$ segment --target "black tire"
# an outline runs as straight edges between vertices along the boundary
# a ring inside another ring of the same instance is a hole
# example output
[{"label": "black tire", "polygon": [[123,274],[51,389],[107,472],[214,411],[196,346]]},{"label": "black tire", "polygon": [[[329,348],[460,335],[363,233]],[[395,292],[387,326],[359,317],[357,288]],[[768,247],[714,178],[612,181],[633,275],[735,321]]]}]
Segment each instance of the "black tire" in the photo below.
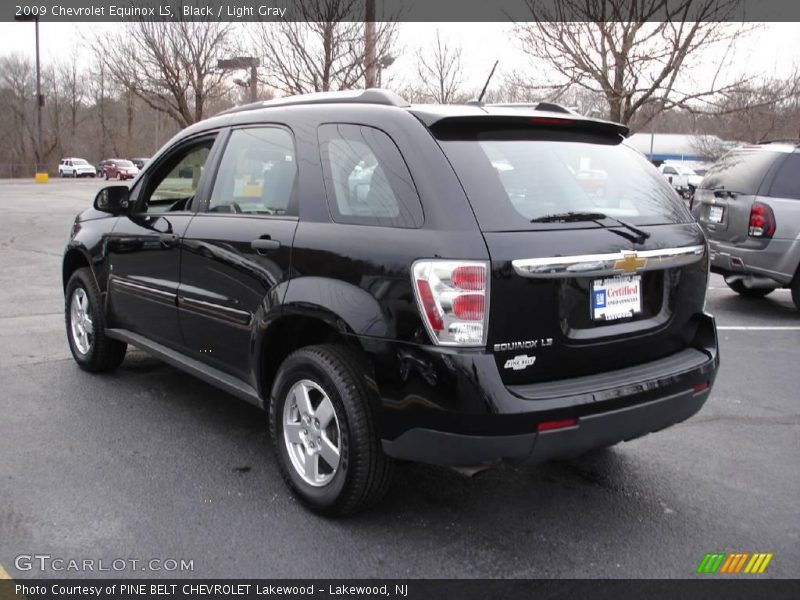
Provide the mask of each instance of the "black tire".
[{"label": "black tire", "polygon": [[745,286],[741,280],[736,280],[731,282],[726,281],[726,283],[730,289],[743,297],[750,298],[761,298],[766,296],[774,291],[774,288],[749,288]]},{"label": "black tire", "polygon": [[[385,494],[391,482],[394,464],[392,459],[383,454],[376,431],[370,401],[373,393],[366,384],[358,357],[343,346],[335,345],[308,346],[294,352],[282,363],[272,389],[269,411],[270,431],[278,463],[283,479],[299,501],[314,512],[330,516],[341,516],[362,511],[378,502]],[[291,390],[302,380],[310,380],[326,394],[333,406],[339,432],[340,461],[329,482],[316,488],[306,481],[292,462],[284,435],[284,408]]]},{"label": "black tire", "polygon": [[[80,268],[73,273],[68,282],[65,295],[65,320],[68,343],[74,359],[82,369],[93,372],[101,372],[112,371],[123,362],[128,344],[106,337],[104,327],[104,317],[102,309],[102,298],[96,282],[89,268]],[[72,322],[72,303],[76,301],[75,294],[78,289],[82,290],[88,300],[88,313],[91,319],[92,327],[91,338],[86,352],[82,351],[73,333]]]},{"label": "black tire", "polygon": [[75,170],[74,169],[72,173],[72,177],[73,179],[77,178],[77,171]]},{"label": "black tire", "polygon": [[800,269],[795,276],[791,286],[791,296],[794,304],[797,309],[800,310]]}]

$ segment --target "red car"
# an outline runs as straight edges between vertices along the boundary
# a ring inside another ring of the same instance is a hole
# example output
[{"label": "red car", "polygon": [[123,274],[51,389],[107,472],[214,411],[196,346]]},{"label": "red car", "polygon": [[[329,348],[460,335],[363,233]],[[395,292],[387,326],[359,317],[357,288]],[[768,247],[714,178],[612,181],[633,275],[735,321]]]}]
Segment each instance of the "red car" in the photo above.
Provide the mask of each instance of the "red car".
[{"label": "red car", "polygon": [[132,179],[138,174],[139,170],[131,161],[120,159],[109,159],[104,161],[103,172],[106,180],[114,178],[122,180],[127,179]]}]

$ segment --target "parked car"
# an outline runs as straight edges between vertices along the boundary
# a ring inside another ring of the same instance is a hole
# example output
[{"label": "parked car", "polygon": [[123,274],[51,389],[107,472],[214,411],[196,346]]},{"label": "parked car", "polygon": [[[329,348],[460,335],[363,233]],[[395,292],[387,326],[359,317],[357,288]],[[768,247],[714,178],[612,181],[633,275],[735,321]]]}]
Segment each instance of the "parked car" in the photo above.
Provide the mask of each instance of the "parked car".
[{"label": "parked car", "polygon": [[751,297],[764,297],[777,288],[790,288],[795,306],[800,310],[800,139],[743,146],[727,153],[708,172],[694,196],[692,211],[708,237],[711,254],[711,271],[724,275],[726,284],[740,295]]},{"label": "parked car", "polygon": [[[295,97],[238,107],[180,132],[152,159],[132,187],[112,186],[99,191],[93,207],[79,215],[63,260],[67,337],[76,363],[88,371],[109,371],[122,363],[128,343],[266,410],[279,468],[291,491],[312,510],[337,515],[358,511],[377,501],[388,488],[394,458],[461,467],[504,460],[531,463],[578,454],[657,431],[695,415],[707,399],[718,367],[715,323],[704,311],[709,259],[703,232],[665,180],[643,156],[620,143],[628,128],[554,107],[520,109],[490,106],[411,106],[390,91],[371,90]],[[586,192],[578,173],[592,172],[606,183],[603,195]],[[190,166],[193,178],[177,177]]]},{"label": "parked car", "polygon": [[149,160],[149,158],[143,158],[139,157],[141,158],[135,158],[131,159],[131,161],[139,170],[143,169],[145,165]]},{"label": "parked car", "polygon": [[97,165],[96,170],[97,168],[97,176],[101,177],[104,176],[105,172],[105,168],[110,164],[111,160],[112,159],[105,159],[100,161]]},{"label": "parked car", "polygon": [[685,198],[689,198],[694,192],[702,180],[702,176],[697,174],[693,169],[683,165],[672,163],[664,163],[659,166],[659,170],[667,179],[670,184]]},{"label": "parked car", "polygon": [[58,168],[58,173],[60,177],[71,177],[75,178],[80,177],[96,177],[96,168],[83,158],[62,158],[59,163]]},{"label": "parked car", "polygon": [[119,159],[109,159],[104,166],[104,171],[105,179],[118,179],[123,180],[128,179],[132,179],[139,173],[139,169],[135,166],[133,162],[129,160]]}]

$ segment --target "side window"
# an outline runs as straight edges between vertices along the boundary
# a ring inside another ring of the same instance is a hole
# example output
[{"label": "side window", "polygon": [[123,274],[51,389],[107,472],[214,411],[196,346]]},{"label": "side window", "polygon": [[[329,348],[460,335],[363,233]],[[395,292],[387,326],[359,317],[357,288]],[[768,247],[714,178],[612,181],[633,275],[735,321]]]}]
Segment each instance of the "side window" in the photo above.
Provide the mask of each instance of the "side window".
[{"label": "side window", "polygon": [[670,167],[665,167],[664,172],[666,174],[673,175],[677,174],[677,172],[674,168]]},{"label": "side window", "polygon": [[294,145],[291,134],[286,130],[276,127],[254,127],[232,131],[222,157],[208,208],[209,212],[271,215],[288,213],[297,174]]},{"label": "side window", "polygon": [[389,136],[377,129],[365,126],[345,124],[328,124],[320,126],[318,131],[325,187],[331,216],[335,222],[413,228],[421,226],[423,222],[423,213],[421,204],[411,176],[399,150]]},{"label": "side window", "polygon": [[197,143],[185,146],[174,151],[162,161],[153,174],[148,180],[145,192],[139,201],[138,212],[157,213],[186,210],[197,190],[204,167],[214,142],[214,138],[207,138]]},{"label": "side window", "polygon": [[772,183],[769,194],[771,197],[791,199],[800,199],[800,154],[790,154],[786,158],[781,166]]}]

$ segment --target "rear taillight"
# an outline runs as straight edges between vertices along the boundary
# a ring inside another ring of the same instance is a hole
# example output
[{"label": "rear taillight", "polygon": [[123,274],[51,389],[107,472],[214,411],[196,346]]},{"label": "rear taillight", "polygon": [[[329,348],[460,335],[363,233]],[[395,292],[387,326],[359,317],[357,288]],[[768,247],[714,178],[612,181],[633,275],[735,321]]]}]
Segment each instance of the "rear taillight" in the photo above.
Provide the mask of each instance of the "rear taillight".
[{"label": "rear taillight", "polygon": [[434,342],[440,345],[463,346],[485,346],[488,326],[488,264],[484,262],[440,260],[419,260],[414,263],[412,273],[417,302],[427,329]]},{"label": "rear taillight", "polygon": [[749,235],[752,237],[771,238],[775,232],[776,224],[774,214],[772,210],[768,205],[758,202],[754,202],[751,208],[749,222]]}]

